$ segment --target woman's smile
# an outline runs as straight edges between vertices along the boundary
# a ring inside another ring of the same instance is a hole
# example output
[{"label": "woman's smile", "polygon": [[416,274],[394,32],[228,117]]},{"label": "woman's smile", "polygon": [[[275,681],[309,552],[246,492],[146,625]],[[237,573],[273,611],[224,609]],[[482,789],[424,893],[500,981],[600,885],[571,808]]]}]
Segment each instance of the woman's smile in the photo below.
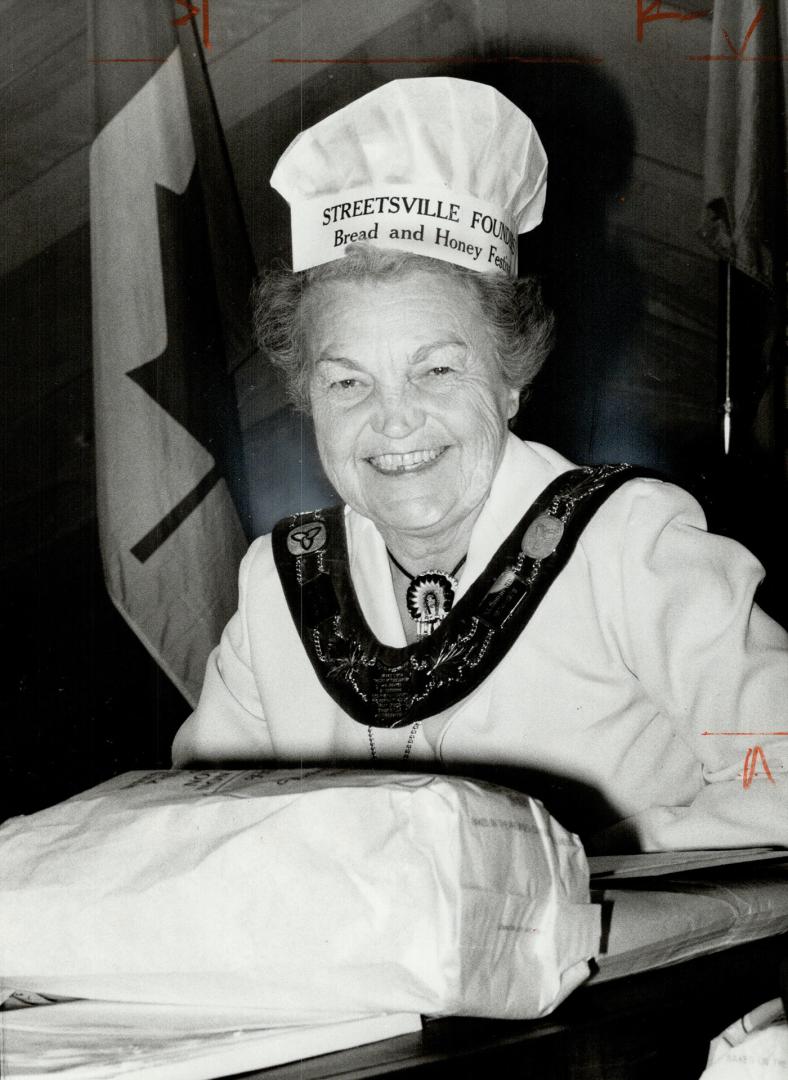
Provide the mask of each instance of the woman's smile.
[{"label": "woman's smile", "polygon": [[384,453],[366,458],[367,462],[378,472],[387,475],[411,474],[418,471],[423,471],[431,466],[444,455],[449,446],[444,446],[433,449],[423,449],[400,453]]}]

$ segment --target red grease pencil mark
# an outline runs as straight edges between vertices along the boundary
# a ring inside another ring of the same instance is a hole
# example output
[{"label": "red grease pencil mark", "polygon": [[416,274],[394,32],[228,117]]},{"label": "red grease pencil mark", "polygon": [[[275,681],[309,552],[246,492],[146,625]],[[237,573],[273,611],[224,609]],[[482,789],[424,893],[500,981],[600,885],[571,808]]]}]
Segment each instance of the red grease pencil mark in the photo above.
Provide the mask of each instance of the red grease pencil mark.
[{"label": "red grease pencil mark", "polygon": [[745,790],[750,787],[756,775],[758,760],[760,758],[765,775],[771,783],[775,783],[762,749],[759,745],[747,749],[744,763],[742,783]]},{"label": "red grease pencil mark", "polygon": [[737,47],[733,42],[727,30],[723,29],[722,33],[729,51],[728,53],[718,54],[692,55],[686,58],[694,61],[715,62],[721,61],[754,62],[783,62],[788,60],[788,56],[766,56],[762,55],[750,56],[745,55],[755,30],[765,14],[765,4],[760,4],[758,9],[751,23],[746,32],[741,46]]},{"label": "red grease pencil mark", "polygon": [[776,62],[780,63],[788,61],[788,54],[784,55],[761,55],[749,57],[747,56],[736,56],[724,55],[691,55],[686,57],[686,60],[707,62],[732,61],[743,63],[749,62],[753,63],[762,62]]},{"label": "red grease pencil mark", "polygon": [[736,58],[741,58],[745,53],[755,29],[762,19],[764,14],[765,9],[763,4],[761,4],[745,35],[741,48],[737,49],[734,45],[727,30],[723,29],[723,35],[729,48]]},{"label": "red grease pencil mark", "polygon": [[[200,12],[200,8],[188,0],[175,0],[175,3],[186,9],[186,14],[170,21],[173,26],[184,26],[194,19]],[[209,0],[203,0],[202,9],[202,40],[205,48],[211,48],[209,20]]]},{"label": "red grease pencil mark", "polygon": [[[202,9],[188,0],[175,0],[176,4],[186,9],[186,14],[170,20],[171,26],[176,27],[187,25],[202,11],[202,41],[204,48],[208,49],[212,47],[210,36],[209,0],[203,0]],[[89,57],[87,62],[96,64],[111,63],[163,63],[168,57]]]},{"label": "red grease pencil mark", "polygon": [[720,731],[716,732],[710,731],[703,731],[700,735],[707,736],[788,736],[788,731]]},{"label": "red grease pencil mark", "polygon": [[89,57],[87,62],[96,64],[105,63],[163,63],[168,58],[163,56],[161,57],[112,57],[108,58],[94,57]]},{"label": "red grease pencil mark", "polygon": [[642,43],[644,38],[644,29],[647,24],[655,21],[670,20],[685,22],[702,18],[710,14],[710,8],[687,13],[675,12],[661,12],[661,0],[653,0],[644,7],[644,0],[637,0],[637,11],[636,34],[638,43]]},{"label": "red grease pencil mark", "polygon": [[458,64],[492,64],[511,63],[534,64],[568,64],[583,65],[600,64],[604,62],[603,57],[590,57],[586,58],[566,56],[511,56],[490,58],[462,56],[424,56],[422,57],[370,57],[360,58],[282,57],[272,58],[270,62],[280,64],[339,64],[343,65],[366,64],[414,64],[435,63]]}]

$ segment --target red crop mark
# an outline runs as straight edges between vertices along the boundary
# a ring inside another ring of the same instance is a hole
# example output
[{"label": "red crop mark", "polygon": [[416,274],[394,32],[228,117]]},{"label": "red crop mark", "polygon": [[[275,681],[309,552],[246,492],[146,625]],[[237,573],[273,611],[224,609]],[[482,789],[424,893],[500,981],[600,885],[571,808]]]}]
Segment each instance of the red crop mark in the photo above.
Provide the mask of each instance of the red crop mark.
[{"label": "red crop mark", "polygon": [[775,783],[774,779],[769,768],[765,755],[759,744],[747,749],[744,764],[742,783],[745,790],[750,787],[757,773],[758,761],[760,759],[764,773],[770,782]]},{"label": "red crop mark", "polygon": [[[171,20],[172,26],[184,26],[194,19],[200,12],[201,8],[189,1],[191,0],[175,0],[175,3],[186,9],[186,14]],[[209,10],[209,0],[203,0],[202,9],[202,40],[205,48],[211,48],[210,33]]]},{"label": "red crop mark", "polygon": [[788,60],[788,56],[770,55],[771,56],[761,55],[749,56],[745,55],[755,30],[763,18],[767,6],[761,3],[745,34],[744,38],[740,47],[736,46],[727,30],[723,28],[722,33],[728,49],[728,53],[716,54],[694,55],[688,57],[689,60],[710,62],[717,61],[761,61],[781,62]]},{"label": "red crop mark", "polygon": [[96,64],[111,63],[163,63],[168,57],[162,56],[160,57],[89,57],[87,62]]},{"label": "red crop mark", "polygon": [[761,4],[745,35],[741,48],[737,49],[734,45],[727,30],[723,29],[723,33],[726,43],[733,54],[737,58],[741,58],[745,53],[755,29],[762,19],[766,8]]},{"label": "red crop mark", "polygon": [[710,731],[706,730],[700,733],[703,736],[747,736],[751,737],[756,736],[788,736],[788,731]]},{"label": "red crop mark", "polygon": [[637,11],[636,34],[638,43],[643,43],[645,26],[649,23],[664,20],[671,20],[685,22],[702,18],[710,14],[710,9],[699,10],[692,12],[665,12],[661,11],[662,0],[653,0],[644,6],[644,0],[637,0]]},{"label": "red crop mark", "polygon": [[558,64],[593,65],[603,63],[603,57],[545,56],[507,56],[503,57],[441,56],[424,56],[420,57],[365,57],[361,58],[347,57],[334,58],[316,57],[282,57],[272,58],[270,62],[278,64],[336,64],[347,65],[370,64],[496,64],[510,63],[531,64]]}]

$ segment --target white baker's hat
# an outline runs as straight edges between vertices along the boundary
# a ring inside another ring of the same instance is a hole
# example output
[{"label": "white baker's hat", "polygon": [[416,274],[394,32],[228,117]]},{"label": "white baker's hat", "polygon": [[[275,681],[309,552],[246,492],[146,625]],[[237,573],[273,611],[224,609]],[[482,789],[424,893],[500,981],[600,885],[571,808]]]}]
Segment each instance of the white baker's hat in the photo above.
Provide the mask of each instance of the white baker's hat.
[{"label": "white baker's hat", "polygon": [[271,176],[271,184],[291,205],[293,270],[302,270],[341,258],[348,243],[365,241],[380,247],[406,250],[484,271],[517,275],[517,236],[540,224],[545,200],[547,158],[531,119],[499,92],[487,85],[456,78],[432,77],[394,80],[369,93],[298,135],[284,152]]}]

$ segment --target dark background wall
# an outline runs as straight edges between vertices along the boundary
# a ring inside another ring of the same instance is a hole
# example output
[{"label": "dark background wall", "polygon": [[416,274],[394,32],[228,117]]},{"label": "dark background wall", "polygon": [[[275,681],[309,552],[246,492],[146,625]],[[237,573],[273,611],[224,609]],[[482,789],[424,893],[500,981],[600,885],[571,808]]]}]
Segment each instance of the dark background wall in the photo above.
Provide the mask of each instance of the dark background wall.
[{"label": "dark background wall", "polygon": [[[259,267],[289,256],[288,212],[267,181],[277,157],[297,131],[389,78],[431,74],[463,75],[495,84],[534,118],[550,157],[549,198],[544,224],[522,249],[522,263],[541,272],[560,323],[557,348],[516,424],[520,435],[549,442],[577,461],[631,460],[675,474],[701,495],[715,527],[743,538],[769,567],[771,584],[762,599],[777,615],[785,615],[782,562],[784,494],[768,409],[758,417],[758,339],[763,320],[758,291],[738,288],[737,356],[740,410],[735,418],[733,455],[723,462],[720,436],[719,287],[717,262],[696,236],[702,213],[702,158],[707,79],[706,67],[685,57],[709,51],[710,19],[654,24],[636,41],[634,0],[453,0],[345,1],[228,0],[213,4],[209,66]],[[118,771],[167,763],[171,735],[189,710],[107,600],[102,581],[95,520],[87,154],[92,134],[92,72],[83,0],[56,5],[9,0],[3,44],[6,139],[0,192],[4,237],[0,250],[3,358],[2,555],[0,570],[5,621],[0,752],[5,777],[0,817],[50,803]],[[300,452],[299,432],[260,395],[261,373],[251,367],[239,372],[238,386],[257,529],[287,511],[331,498],[311,455]],[[678,14],[692,4],[663,4]]]}]

